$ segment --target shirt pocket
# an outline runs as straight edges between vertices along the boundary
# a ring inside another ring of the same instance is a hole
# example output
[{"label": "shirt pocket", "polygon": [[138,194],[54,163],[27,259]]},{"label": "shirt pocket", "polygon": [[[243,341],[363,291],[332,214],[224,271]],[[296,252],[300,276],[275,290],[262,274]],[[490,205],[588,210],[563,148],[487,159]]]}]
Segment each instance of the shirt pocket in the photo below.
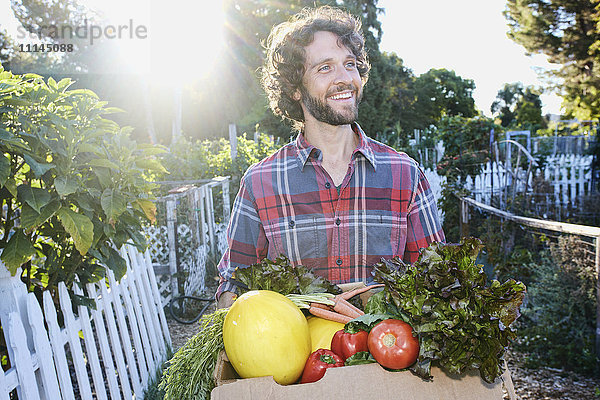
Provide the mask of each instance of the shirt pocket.
[{"label": "shirt pocket", "polygon": [[272,260],[283,253],[294,265],[301,264],[308,267],[313,267],[313,260],[326,254],[327,241],[324,229],[324,224],[322,230],[320,223],[323,218],[303,215],[278,219],[270,222],[266,225],[265,230],[266,237],[269,242],[269,251],[268,258]]},{"label": "shirt pocket", "polygon": [[361,216],[364,227],[361,231],[362,236],[360,242],[363,247],[361,251],[368,256],[370,260],[379,261],[381,257],[390,258],[403,252],[402,239],[406,237],[406,217],[402,218],[401,213],[382,210],[365,210]]}]

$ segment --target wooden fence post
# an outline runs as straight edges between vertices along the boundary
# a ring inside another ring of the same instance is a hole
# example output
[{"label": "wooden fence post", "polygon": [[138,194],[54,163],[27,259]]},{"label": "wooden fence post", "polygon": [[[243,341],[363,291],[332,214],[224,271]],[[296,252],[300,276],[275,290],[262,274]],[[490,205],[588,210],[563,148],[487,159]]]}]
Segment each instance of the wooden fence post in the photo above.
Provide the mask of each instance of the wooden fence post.
[{"label": "wooden fence post", "polygon": [[178,286],[179,276],[175,279],[172,277],[178,276],[177,247],[177,226],[176,203],[176,199],[173,197],[166,200],[167,221],[167,230],[169,249],[169,269],[171,277],[171,286],[172,298],[177,298],[179,285]]},{"label": "wooden fence post", "polygon": [[468,237],[469,233],[469,227],[468,223],[469,219],[469,205],[465,202],[463,198],[459,198],[460,204],[460,209],[459,224],[460,234],[461,238]]},{"label": "wooden fence post", "polygon": [[221,183],[222,188],[223,208],[223,220],[225,224],[227,224],[229,220],[230,216],[230,209],[229,186],[229,179],[224,179]]},{"label": "wooden fence post", "polygon": [[237,132],[236,125],[234,124],[229,124],[229,137],[230,141],[231,159],[233,160],[236,158],[237,154]]}]

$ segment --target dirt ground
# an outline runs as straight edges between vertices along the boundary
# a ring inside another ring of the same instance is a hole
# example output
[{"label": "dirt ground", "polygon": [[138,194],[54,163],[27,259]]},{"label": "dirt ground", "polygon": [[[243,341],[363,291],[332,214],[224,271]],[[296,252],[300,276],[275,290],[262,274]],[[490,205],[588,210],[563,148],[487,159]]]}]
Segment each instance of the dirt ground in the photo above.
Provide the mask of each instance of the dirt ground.
[{"label": "dirt ground", "polygon": [[[600,378],[587,378],[568,371],[550,368],[531,369],[525,368],[518,362],[519,358],[519,353],[510,353],[507,359],[518,400],[600,400]],[[198,323],[190,325],[182,325],[173,320],[168,321],[174,351],[180,348],[190,338],[199,331]],[[509,399],[508,394],[503,397]]]}]

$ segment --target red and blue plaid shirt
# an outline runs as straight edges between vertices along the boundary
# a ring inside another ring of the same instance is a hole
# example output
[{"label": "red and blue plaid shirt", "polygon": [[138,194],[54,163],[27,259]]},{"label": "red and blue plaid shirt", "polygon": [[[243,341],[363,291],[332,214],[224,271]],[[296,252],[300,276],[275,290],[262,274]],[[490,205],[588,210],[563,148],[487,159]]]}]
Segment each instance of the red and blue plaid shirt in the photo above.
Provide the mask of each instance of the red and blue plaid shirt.
[{"label": "red and blue plaid shirt", "polygon": [[408,156],[366,136],[357,124],[352,124],[353,129],[360,139],[358,147],[354,150],[347,173],[338,191],[323,166],[321,151],[307,142],[302,134],[271,156],[250,167],[242,178],[239,192],[235,200],[228,228],[228,246],[218,266],[221,282],[216,294],[218,298],[223,291],[235,291],[235,287],[229,280],[236,267],[243,268],[266,258],[273,260],[281,254],[287,256],[293,265],[305,265],[335,284],[359,281],[372,282],[372,266],[383,258],[401,257],[405,262],[412,263],[417,259],[420,249],[432,242],[445,240],[439,220],[435,199],[426,178],[416,162]]}]

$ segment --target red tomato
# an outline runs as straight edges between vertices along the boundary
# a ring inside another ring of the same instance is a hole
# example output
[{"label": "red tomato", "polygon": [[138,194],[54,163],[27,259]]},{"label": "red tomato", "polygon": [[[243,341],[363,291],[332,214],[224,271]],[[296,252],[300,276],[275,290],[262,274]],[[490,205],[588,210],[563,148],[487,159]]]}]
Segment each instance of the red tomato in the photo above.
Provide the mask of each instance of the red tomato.
[{"label": "red tomato", "polygon": [[361,330],[355,333],[347,333],[342,329],[335,333],[332,339],[331,346],[331,350],[342,358],[344,361],[351,356],[358,352],[368,351],[367,340],[369,334],[365,331]]},{"label": "red tomato", "polygon": [[400,320],[391,319],[380,322],[372,328],[368,336],[368,349],[371,354],[379,364],[387,368],[394,369],[400,369],[407,368],[415,362],[419,353],[419,344],[417,338],[414,337],[412,327],[408,324]]}]

